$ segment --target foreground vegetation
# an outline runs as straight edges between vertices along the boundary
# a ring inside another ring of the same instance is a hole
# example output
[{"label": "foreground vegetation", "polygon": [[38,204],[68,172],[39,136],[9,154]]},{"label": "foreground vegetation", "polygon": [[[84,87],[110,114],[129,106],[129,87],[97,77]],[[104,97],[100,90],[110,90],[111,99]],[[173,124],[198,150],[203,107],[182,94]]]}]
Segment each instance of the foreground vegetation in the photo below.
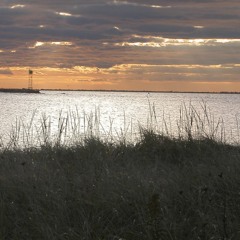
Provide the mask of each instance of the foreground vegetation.
[{"label": "foreground vegetation", "polygon": [[48,240],[75,239],[96,239],[157,240],[161,239],[178,240],[240,239],[240,147],[220,143],[206,137],[200,140],[171,138],[149,131],[142,131],[141,138],[134,144],[123,142],[112,143],[93,137],[86,138],[81,142],[72,146],[52,145],[46,144],[38,148],[10,149],[2,149],[0,155],[0,240],[19,239],[44,239]]}]

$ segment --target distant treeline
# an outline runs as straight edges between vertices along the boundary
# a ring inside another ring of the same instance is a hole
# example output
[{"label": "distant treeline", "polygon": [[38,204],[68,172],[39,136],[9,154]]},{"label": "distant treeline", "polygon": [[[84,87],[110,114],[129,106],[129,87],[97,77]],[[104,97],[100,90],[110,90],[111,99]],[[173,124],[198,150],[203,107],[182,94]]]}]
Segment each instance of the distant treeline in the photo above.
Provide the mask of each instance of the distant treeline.
[{"label": "distant treeline", "polygon": [[186,91],[157,91],[139,90],[115,90],[97,89],[89,89],[91,90],[83,89],[40,89],[43,91],[75,91],[98,92],[135,92],[152,93],[182,93],[199,94],[234,94],[240,94],[240,92],[229,92],[225,91],[217,92],[208,92],[200,91],[202,92]]}]

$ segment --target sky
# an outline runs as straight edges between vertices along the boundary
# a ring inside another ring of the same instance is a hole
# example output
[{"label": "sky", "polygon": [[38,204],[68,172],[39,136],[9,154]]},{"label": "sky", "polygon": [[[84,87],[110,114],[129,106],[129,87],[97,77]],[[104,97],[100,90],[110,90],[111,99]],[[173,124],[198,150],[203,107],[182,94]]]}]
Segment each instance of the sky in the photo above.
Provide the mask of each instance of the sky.
[{"label": "sky", "polygon": [[0,88],[28,88],[28,70],[33,69],[33,87],[40,89],[87,89],[165,91],[240,91],[240,0],[234,0],[133,0],[22,0],[0,0]]}]

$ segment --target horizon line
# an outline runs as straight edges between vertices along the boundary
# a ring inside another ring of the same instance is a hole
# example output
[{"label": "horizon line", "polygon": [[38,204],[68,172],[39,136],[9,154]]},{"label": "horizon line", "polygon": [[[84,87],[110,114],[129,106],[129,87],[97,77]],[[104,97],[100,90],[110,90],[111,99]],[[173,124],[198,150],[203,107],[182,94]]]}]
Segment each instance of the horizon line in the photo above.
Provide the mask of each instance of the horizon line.
[{"label": "horizon line", "polygon": [[[200,93],[219,94],[240,94],[240,91],[185,91],[167,90],[137,90],[129,89],[131,90],[118,89],[120,90],[108,89],[66,89],[58,88],[60,89],[54,88],[49,89],[47,88],[43,88],[39,89],[35,89],[33,90],[46,91],[79,91],[104,92],[135,92],[154,93]],[[21,90],[25,90],[28,88],[0,88],[0,90]]]}]

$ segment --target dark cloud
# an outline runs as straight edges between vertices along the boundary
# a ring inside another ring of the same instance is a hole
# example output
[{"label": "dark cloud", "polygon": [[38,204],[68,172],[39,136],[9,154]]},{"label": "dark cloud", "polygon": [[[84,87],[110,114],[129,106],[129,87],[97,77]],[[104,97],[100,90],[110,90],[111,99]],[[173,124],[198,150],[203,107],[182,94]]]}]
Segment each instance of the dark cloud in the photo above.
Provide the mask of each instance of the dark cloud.
[{"label": "dark cloud", "polygon": [[[103,68],[107,68],[122,63],[175,64],[179,63],[194,64],[218,64],[239,62],[239,43],[229,46],[208,46],[204,47],[190,46],[169,46],[160,48],[136,47],[128,47],[116,46],[117,43],[137,41],[132,35],[149,36],[160,36],[166,38],[181,38],[186,39],[197,38],[218,38],[222,39],[233,38],[240,38],[239,24],[240,20],[240,2],[233,0],[227,1],[213,0],[209,1],[201,0],[133,0],[129,1],[113,0],[67,0],[1,0],[0,5],[0,50],[2,50],[0,61],[1,66],[18,66],[24,63],[26,65],[71,67],[75,65],[95,66]],[[33,47],[36,42],[63,42],[71,42],[72,46],[51,46]],[[138,38],[137,42],[147,42],[147,38]],[[193,26],[204,26],[197,29]]]},{"label": "dark cloud", "polygon": [[9,69],[0,69],[0,74],[3,75],[12,75],[13,74],[11,70]]}]

